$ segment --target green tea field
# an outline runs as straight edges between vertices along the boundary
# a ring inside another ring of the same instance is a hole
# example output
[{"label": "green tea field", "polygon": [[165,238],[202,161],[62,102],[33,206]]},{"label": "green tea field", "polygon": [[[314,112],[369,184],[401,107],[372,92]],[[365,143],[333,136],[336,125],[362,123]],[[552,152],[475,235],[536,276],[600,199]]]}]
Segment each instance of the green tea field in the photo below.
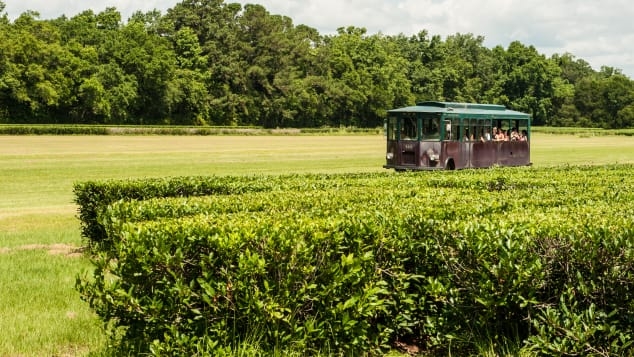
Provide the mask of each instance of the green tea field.
[{"label": "green tea field", "polygon": [[[73,194],[73,184],[93,180],[126,179],[190,176],[247,176],[315,173],[313,174],[381,173],[398,176],[383,169],[385,145],[383,136],[359,135],[355,136],[0,136],[0,276],[0,356],[81,356],[100,353],[107,343],[101,322],[75,289],[77,275],[91,270],[91,262],[82,252],[85,244],[80,235],[80,226]],[[534,134],[531,144],[531,157],[534,169],[600,166],[618,164],[634,164],[634,139],[626,136],[587,136]],[[584,185],[595,186],[603,185],[601,171],[585,170]],[[422,172],[416,175],[433,177],[439,174]],[[618,185],[613,177],[611,184]]]}]

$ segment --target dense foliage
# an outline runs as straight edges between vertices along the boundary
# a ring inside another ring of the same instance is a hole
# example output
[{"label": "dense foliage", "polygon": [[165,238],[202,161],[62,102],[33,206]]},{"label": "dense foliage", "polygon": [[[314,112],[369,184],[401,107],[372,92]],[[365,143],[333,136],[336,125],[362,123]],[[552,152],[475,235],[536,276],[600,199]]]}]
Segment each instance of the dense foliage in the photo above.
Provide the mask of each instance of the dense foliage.
[{"label": "dense foliage", "polygon": [[264,352],[299,351],[303,354],[358,355],[362,352],[379,353],[401,343],[416,344],[432,355],[464,355],[476,353],[478,341],[490,342],[494,348],[505,348],[508,342],[537,355],[632,355],[634,273],[634,183],[631,166],[598,167],[516,168],[453,172],[174,178],[128,181],[88,182],[74,186],[86,239],[91,240],[95,274],[78,279],[78,289],[105,322],[120,353],[150,352],[155,355],[219,355],[236,353],[244,343],[255,345]]},{"label": "dense foliage", "polygon": [[622,128],[634,126],[634,82],[618,70],[606,67],[597,72],[586,62],[568,53],[547,58],[532,47],[515,41],[507,47],[484,48],[483,37],[460,33],[443,39],[424,30],[413,36],[369,34],[362,28],[341,28],[337,35],[321,35],[314,28],[293,24],[291,18],[271,14],[261,5],[226,4],[223,0],[184,0],[163,14],[159,12],[136,13],[124,22],[115,7],[98,13],[88,10],[70,17],[42,21],[36,11],[25,12],[11,23],[4,12],[4,2],[0,4],[0,123],[162,124],[263,126],[268,127],[376,127],[381,125],[388,109],[426,100],[497,103],[532,114],[536,124]]}]

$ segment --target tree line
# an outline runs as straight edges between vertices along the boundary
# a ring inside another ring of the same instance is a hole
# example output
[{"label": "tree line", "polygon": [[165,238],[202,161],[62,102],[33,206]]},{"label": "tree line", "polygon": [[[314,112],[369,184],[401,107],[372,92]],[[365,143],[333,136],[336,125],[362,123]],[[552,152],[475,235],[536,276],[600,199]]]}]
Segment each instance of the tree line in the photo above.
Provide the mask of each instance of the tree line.
[{"label": "tree line", "polygon": [[222,0],[182,0],[163,14],[159,11],[137,12],[124,22],[118,9],[111,7],[97,13],[87,10],[69,18],[41,19],[37,11],[26,11],[11,22],[4,11],[5,3],[0,4],[0,123],[59,123],[137,125],[210,125],[284,127],[356,126],[371,127],[381,126],[388,110],[426,100],[495,103],[532,114],[535,125],[623,128],[634,126],[634,82],[618,69],[604,66],[597,72],[587,62],[568,53],[545,56],[533,47],[516,41],[505,47],[488,48],[483,45],[484,37],[471,34],[456,34],[442,38],[422,30],[414,35],[368,34],[364,28],[351,26],[339,29],[336,35],[322,35],[314,28],[294,24],[289,17],[269,13],[262,5],[226,3]]}]

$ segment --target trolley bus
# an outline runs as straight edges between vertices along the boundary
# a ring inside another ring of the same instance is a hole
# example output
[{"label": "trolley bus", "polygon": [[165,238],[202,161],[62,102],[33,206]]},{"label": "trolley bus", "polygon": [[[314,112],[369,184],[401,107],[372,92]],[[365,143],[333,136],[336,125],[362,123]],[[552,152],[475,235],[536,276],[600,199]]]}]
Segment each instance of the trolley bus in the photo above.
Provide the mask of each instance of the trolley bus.
[{"label": "trolley bus", "polygon": [[486,104],[439,102],[422,102],[412,106],[389,110],[386,125],[387,148],[385,168],[399,171],[444,169],[481,168],[496,166],[517,166],[530,165],[530,114],[509,110],[502,105]]}]

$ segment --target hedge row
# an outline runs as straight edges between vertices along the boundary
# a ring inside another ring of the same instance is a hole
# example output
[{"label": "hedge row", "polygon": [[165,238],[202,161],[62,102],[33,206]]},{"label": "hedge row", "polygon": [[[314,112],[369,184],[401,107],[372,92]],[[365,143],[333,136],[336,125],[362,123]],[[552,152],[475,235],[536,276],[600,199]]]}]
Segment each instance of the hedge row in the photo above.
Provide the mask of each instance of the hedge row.
[{"label": "hedge row", "polygon": [[84,127],[82,126],[54,125],[32,126],[24,125],[0,125],[0,135],[109,135],[107,127]]},{"label": "hedge row", "polygon": [[272,134],[271,130],[267,130],[257,127],[190,127],[168,126],[115,126],[93,125],[72,125],[64,124],[56,125],[53,124],[49,125],[0,125],[0,135],[197,135],[201,136],[214,135],[259,135]]},{"label": "hedge row", "polygon": [[515,341],[534,354],[583,355],[618,355],[632,353],[634,310],[634,184],[631,165],[595,168],[575,167],[551,169],[499,169],[448,173],[317,175],[266,177],[180,178],[82,184],[75,186],[80,207],[87,206],[84,223],[86,238],[94,242],[94,276],[79,278],[78,289],[108,326],[122,351],[147,352],[157,355],[186,355],[232,354],[243,343],[255,343],[264,351],[295,350],[307,354],[351,355],[384,352],[399,342],[416,343],[429,354],[474,353],[474,341]]},{"label": "hedge row", "polygon": [[596,128],[574,127],[545,127],[538,126],[530,128],[533,133],[540,133],[560,135],[565,134],[572,135],[576,135],[584,137],[588,136],[634,136],[634,129],[610,129]]},{"label": "hedge row", "polygon": [[118,126],[86,125],[0,125],[0,135],[194,135],[199,136],[222,135],[298,135],[302,134],[335,135],[339,134],[348,135],[352,134],[377,135],[383,132],[383,128],[328,128],[278,129],[266,129],[258,127],[189,127],[167,126]]}]

